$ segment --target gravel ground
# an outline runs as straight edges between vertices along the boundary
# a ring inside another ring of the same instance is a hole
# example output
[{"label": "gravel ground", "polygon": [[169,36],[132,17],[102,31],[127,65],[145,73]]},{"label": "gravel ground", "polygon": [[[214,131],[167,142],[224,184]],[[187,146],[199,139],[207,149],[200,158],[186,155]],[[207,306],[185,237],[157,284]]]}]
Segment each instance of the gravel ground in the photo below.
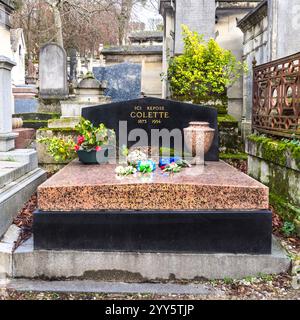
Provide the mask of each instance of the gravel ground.
[{"label": "gravel ground", "polygon": [[[201,283],[208,284],[222,291],[223,294],[219,296],[197,296],[175,295],[162,296],[152,295],[117,295],[97,294],[47,293],[19,292],[8,290],[0,289],[0,300],[121,300],[211,300],[300,300],[300,288],[296,278],[295,272],[298,270],[298,282],[300,281],[300,239],[296,237],[287,237],[283,235],[281,229],[283,225],[283,221],[273,208],[271,208],[273,212],[273,233],[278,237],[282,244],[288,252],[293,261],[293,270],[288,274],[284,274],[276,276],[262,275],[258,278],[248,278],[241,280],[225,279],[221,281],[201,281]],[[14,248],[16,248],[30,237],[32,233],[32,214],[37,206],[37,198],[35,194],[20,212],[14,223],[22,229],[21,235]],[[228,161],[232,165],[243,172],[247,171],[247,161]],[[184,284],[184,282],[179,283]]]}]

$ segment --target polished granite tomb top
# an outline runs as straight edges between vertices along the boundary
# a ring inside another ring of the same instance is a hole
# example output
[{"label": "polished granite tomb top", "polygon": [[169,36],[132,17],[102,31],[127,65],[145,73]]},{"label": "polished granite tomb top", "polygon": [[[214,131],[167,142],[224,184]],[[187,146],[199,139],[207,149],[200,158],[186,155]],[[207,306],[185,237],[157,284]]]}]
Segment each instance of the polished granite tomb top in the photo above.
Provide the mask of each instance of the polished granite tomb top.
[{"label": "polished granite tomb top", "polygon": [[116,176],[115,171],[116,165],[98,165],[86,166],[74,161],[67,166],[39,187],[38,192],[38,200],[39,210],[52,212],[61,211],[90,211],[113,210],[208,210],[261,210],[269,208],[268,188],[255,180],[223,162],[208,162],[205,167],[195,167],[184,169],[181,173],[172,175],[163,174],[159,169],[153,174],[146,175],[138,174],[134,176],[120,178]]}]

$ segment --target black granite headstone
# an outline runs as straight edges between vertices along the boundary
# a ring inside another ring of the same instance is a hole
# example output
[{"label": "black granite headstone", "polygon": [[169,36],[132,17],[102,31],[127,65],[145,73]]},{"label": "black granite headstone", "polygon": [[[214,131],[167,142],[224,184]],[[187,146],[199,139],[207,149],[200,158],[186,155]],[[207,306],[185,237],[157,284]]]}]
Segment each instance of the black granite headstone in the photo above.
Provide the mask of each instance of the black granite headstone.
[{"label": "black granite headstone", "polygon": [[[214,141],[211,148],[205,157],[206,161],[219,161],[219,138],[218,131],[217,110],[213,108],[174,101],[155,98],[145,98],[141,99],[133,100],[103,105],[84,108],[82,112],[83,117],[91,121],[94,125],[98,125],[103,122],[107,127],[116,131],[117,139],[119,139],[119,129],[120,121],[127,121],[128,132],[134,129],[144,129],[151,140],[151,130],[156,129],[166,129],[170,131],[177,129],[183,131],[184,128],[188,127],[190,122],[199,121],[208,122],[211,128],[216,130]],[[133,142],[127,146],[131,147],[136,142]],[[148,145],[151,146],[151,141],[148,141]]]}]

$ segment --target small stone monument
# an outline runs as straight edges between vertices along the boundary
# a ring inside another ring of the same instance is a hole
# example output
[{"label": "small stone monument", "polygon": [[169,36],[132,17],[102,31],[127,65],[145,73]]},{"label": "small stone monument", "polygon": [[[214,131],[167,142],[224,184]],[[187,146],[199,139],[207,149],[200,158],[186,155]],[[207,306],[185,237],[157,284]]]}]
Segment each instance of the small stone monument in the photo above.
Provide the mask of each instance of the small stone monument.
[{"label": "small stone monument", "polygon": [[68,97],[67,70],[67,59],[65,50],[62,47],[55,43],[48,43],[41,48],[40,55],[39,71],[40,89],[40,97],[43,99],[56,99],[60,100]]},{"label": "small stone monument", "polygon": [[12,97],[11,74],[11,70],[16,64],[8,58],[4,56],[0,56],[0,152],[6,152],[14,149],[15,145],[15,140],[18,135],[12,132]]},{"label": "small stone monument", "polygon": [[84,103],[91,104],[101,104],[106,103],[110,101],[110,98],[105,96],[104,94],[107,87],[107,82],[105,81],[101,81],[101,82],[94,78],[93,74],[91,73],[90,73],[81,81],[76,89],[76,94],[79,101]]},{"label": "small stone monument", "polygon": [[81,114],[82,108],[95,105],[100,105],[109,103],[111,101],[110,97],[105,96],[104,92],[106,88],[106,82],[104,81],[101,82],[95,79],[92,73],[88,73],[75,90],[76,93],[75,98],[64,100],[60,102],[62,115],[61,119],[54,120],[50,120],[48,126],[50,128],[74,128],[80,121]]},{"label": "small stone monument", "polygon": [[28,60],[27,75],[25,79],[26,84],[28,84],[35,85],[37,81],[37,70],[31,58]]}]

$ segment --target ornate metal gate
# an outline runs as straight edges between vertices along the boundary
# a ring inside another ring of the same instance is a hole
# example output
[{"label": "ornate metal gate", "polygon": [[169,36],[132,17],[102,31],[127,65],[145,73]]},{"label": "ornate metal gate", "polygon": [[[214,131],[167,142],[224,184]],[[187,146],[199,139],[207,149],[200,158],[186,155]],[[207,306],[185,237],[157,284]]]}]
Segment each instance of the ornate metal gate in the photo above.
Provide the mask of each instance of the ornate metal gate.
[{"label": "ornate metal gate", "polygon": [[253,128],[260,132],[269,133],[275,135],[290,137],[294,135],[300,136],[300,53],[294,55],[255,67],[254,68],[253,101]]}]

